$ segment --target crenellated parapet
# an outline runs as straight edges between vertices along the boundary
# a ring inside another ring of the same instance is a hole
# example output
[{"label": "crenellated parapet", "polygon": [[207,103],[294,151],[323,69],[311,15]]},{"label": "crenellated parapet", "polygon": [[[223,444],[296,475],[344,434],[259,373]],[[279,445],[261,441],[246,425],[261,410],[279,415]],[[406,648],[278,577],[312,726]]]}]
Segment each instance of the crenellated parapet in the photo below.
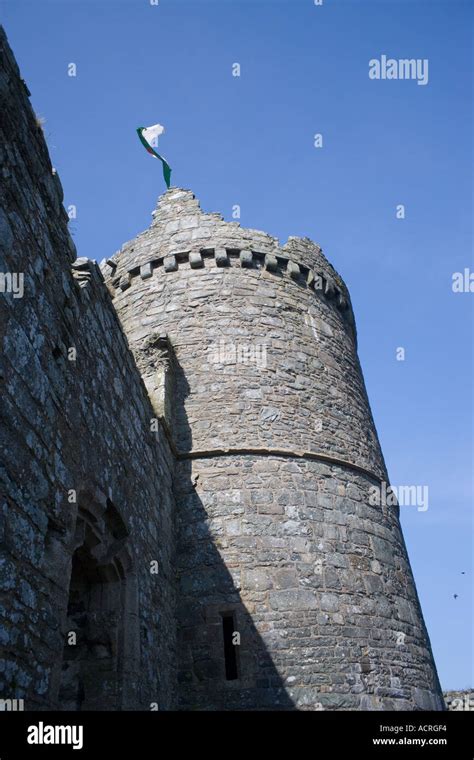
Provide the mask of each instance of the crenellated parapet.
[{"label": "crenellated parapet", "polygon": [[[130,264],[125,271],[114,259],[108,259],[101,264],[102,271],[110,282],[112,290],[126,291],[131,286],[135,278],[146,280],[154,276],[164,276],[176,272],[181,268],[191,269],[236,267],[242,269],[253,269],[265,271],[276,277],[293,282],[297,286],[314,291],[316,295],[322,297],[328,302],[334,305],[355,334],[355,322],[348,292],[340,277],[330,272],[328,267],[310,265],[311,253],[315,243],[303,241],[303,250],[307,257],[292,256],[291,253],[301,250],[290,245],[267,252],[248,248],[241,249],[225,245],[218,247],[203,247],[196,250],[183,250],[171,251],[165,255],[156,256],[138,265]],[[305,260],[309,263],[302,263],[301,259]]]},{"label": "crenellated parapet", "polygon": [[342,279],[323,254],[321,247],[308,238],[290,237],[283,246],[277,238],[262,231],[244,228],[237,222],[226,222],[220,213],[203,213],[192,191],[172,188],[160,197],[150,228],[125,245],[112,257],[101,262],[101,270],[114,298],[138,283],[156,277],[178,277],[183,270],[194,270],[197,274],[214,270],[242,270],[297,287],[312,294],[335,310],[347,332],[356,344],[356,328],[349,292]]},{"label": "crenellated parapet", "polygon": [[[173,426],[173,439],[179,452],[221,450],[304,451],[354,464],[383,478],[384,468],[377,436],[368,421],[370,413],[356,354],[356,331],[349,293],[341,277],[326,259],[320,247],[308,238],[290,237],[284,245],[263,231],[242,228],[236,222],[225,222],[220,214],[204,214],[192,192],[173,188],[162,195],[149,229],[122,247],[121,251],[101,263],[101,270],[130,345],[140,363],[144,356],[141,345],[153,335],[168,335],[190,387],[181,389],[182,419]],[[141,370],[158,416],[162,416],[163,376],[152,363]],[[159,354],[156,346],[150,354]]]}]

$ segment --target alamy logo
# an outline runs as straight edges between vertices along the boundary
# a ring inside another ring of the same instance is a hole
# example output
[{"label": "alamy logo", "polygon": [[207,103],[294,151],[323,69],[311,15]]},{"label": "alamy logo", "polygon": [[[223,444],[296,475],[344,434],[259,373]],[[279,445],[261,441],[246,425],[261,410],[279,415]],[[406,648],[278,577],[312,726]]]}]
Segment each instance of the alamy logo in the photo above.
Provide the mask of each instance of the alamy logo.
[{"label": "alamy logo", "polygon": [[214,364],[255,364],[260,368],[266,368],[267,364],[267,349],[266,344],[246,344],[226,343],[224,339],[208,347],[208,357],[210,362]]},{"label": "alamy logo", "polygon": [[389,58],[385,55],[381,55],[380,59],[371,59],[369,62],[369,78],[373,79],[404,80],[416,80],[418,85],[424,85],[428,84],[428,59],[397,59]]},{"label": "alamy logo", "polygon": [[24,711],[24,699],[0,699],[0,711]]},{"label": "alamy logo", "polygon": [[32,725],[28,727],[27,743],[35,745],[45,744],[66,744],[71,745],[74,750],[83,748],[83,726],[70,725],[62,726],[45,725],[40,721],[38,725]]},{"label": "alamy logo", "polygon": [[412,485],[391,486],[383,481],[380,486],[370,486],[369,504],[372,506],[402,506],[416,506],[418,511],[423,512],[428,510],[428,486]]},{"label": "alamy logo", "polygon": [[452,278],[452,288],[453,292],[458,293],[460,292],[465,293],[474,292],[474,272],[471,272],[469,268],[464,268],[463,273],[459,272],[453,273]]},{"label": "alamy logo", "polygon": [[24,273],[8,272],[0,272],[0,293],[12,293],[14,298],[22,298],[24,293]]},{"label": "alamy logo", "polygon": [[449,706],[449,709],[455,711],[474,711],[474,694],[470,693],[460,697],[454,698]]}]

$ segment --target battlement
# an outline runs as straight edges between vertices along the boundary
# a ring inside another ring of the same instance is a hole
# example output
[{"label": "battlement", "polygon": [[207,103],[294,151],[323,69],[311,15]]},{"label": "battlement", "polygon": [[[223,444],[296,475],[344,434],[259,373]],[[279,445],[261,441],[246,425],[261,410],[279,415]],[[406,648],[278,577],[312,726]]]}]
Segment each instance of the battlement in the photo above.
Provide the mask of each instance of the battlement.
[{"label": "battlement", "polygon": [[112,258],[101,263],[101,272],[110,279],[113,290],[125,291],[131,286],[134,278],[139,277],[143,280],[150,278],[156,273],[165,275],[176,271],[181,267],[200,269],[204,267],[234,267],[260,269],[278,277],[293,281],[298,286],[311,289],[334,304],[355,333],[355,321],[347,289],[336,283],[332,277],[318,269],[313,269],[284,255],[286,249],[279,249],[278,253],[266,253],[262,251],[229,247],[205,247],[196,251],[188,250],[175,251],[154,258],[139,265],[131,265],[125,272],[121,272]]},{"label": "battlement", "polygon": [[172,188],[160,197],[149,229],[127,244],[114,256],[101,262],[101,268],[114,296],[117,291],[125,291],[132,285],[135,278],[148,279],[155,274],[164,275],[186,268],[197,270],[234,267],[251,270],[260,270],[268,275],[290,281],[302,288],[311,290],[336,307],[355,338],[355,323],[349,293],[342,279],[324,256],[320,247],[308,238],[290,237],[282,247],[277,239],[262,231],[243,228],[236,222],[225,222],[219,213],[202,213],[199,203],[192,191]]}]

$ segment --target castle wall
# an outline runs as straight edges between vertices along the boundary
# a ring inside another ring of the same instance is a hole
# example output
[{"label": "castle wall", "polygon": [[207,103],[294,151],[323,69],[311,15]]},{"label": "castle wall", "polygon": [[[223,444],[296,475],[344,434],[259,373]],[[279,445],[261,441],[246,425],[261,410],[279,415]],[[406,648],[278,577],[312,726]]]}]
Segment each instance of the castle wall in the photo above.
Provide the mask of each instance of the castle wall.
[{"label": "castle wall", "polygon": [[[180,705],[185,708],[358,709],[440,709],[442,705],[436,673],[399,524],[397,509],[370,506],[370,488],[388,480],[357,357],[354,320],[346,287],[314,242],[292,238],[281,248],[275,238],[225,222],[216,214],[202,214],[192,193],[173,188],[162,196],[151,227],[102,266],[130,345],[137,351],[150,336],[166,334],[176,354],[175,389],[178,398],[171,428],[180,463],[176,481],[179,522],[179,665]],[[232,614],[241,639],[238,649],[239,679],[225,679],[222,618]],[[151,396],[157,386],[151,361],[141,367]]]},{"label": "castle wall", "polygon": [[[24,294],[0,293],[1,388],[0,551],[0,698],[24,698],[26,709],[62,708],[81,709],[239,709],[442,709],[439,685],[395,507],[371,505],[369,490],[388,478],[357,357],[355,325],[348,290],[316,244],[293,237],[283,246],[265,233],[224,222],[219,214],[203,214],[191,192],[173,189],[163,195],[151,227],[101,266],[77,255],[68,231],[61,187],[5,37],[1,31],[0,106],[0,266],[2,291],[12,274],[24,276]],[[225,645],[228,620],[239,640],[230,651]]]},{"label": "castle wall", "polygon": [[[80,677],[88,706],[94,709],[147,709],[156,702],[161,710],[172,706],[175,672],[172,457],[162,425],[152,433],[149,420],[155,415],[96,263],[77,258],[69,232],[60,181],[53,172],[41,128],[37,123],[13,57],[1,30],[0,107],[0,155],[2,171],[0,190],[0,272],[24,274],[24,294],[20,299],[8,292],[0,294],[1,389],[0,552],[0,698],[24,698],[26,710],[73,706],[85,696],[76,693],[75,671],[81,668],[71,646],[65,657],[71,657],[69,683],[60,672],[65,642],[78,623],[77,657],[94,656]],[[73,552],[77,558],[73,589],[80,601],[67,617]],[[158,561],[158,573],[150,572],[152,561]],[[88,562],[86,580],[79,574]]]}]

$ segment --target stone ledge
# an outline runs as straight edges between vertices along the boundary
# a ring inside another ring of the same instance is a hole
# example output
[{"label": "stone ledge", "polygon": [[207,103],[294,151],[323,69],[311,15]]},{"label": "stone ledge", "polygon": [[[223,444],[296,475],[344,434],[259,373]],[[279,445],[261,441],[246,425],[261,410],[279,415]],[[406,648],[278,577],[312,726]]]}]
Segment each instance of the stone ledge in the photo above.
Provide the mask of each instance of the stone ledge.
[{"label": "stone ledge", "polygon": [[375,482],[380,483],[386,481],[386,475],[379,475],[365,467],[341,458],[332,456],[322,452],[311,452],[300,450],[294,450],[267,448],[238,447],[233,448],[229,447],[224,449],[214,449],[194,450],[187,452],[179,451],[175,449],[175,454],[179,460],[207,459],[212,458],[234,456],[246,456],[277,457],[293,459],[303,459],[313,461],[317,461],[355,471],[368,477]]}]

